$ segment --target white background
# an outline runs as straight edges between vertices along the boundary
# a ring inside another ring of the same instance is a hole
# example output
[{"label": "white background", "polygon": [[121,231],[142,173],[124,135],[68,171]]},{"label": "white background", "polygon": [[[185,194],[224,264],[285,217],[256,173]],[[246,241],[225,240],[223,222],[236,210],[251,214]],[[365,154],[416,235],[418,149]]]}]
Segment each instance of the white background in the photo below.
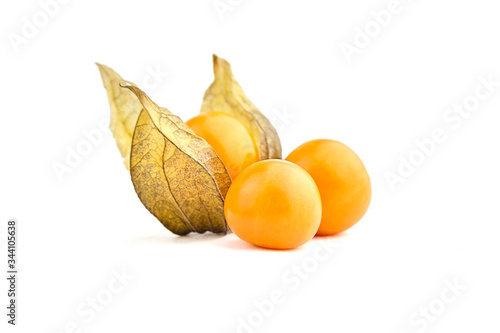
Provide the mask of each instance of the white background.
[{"label": "white background", "polygon": [[[9,40],[14,34],[22,36],[23,16],[30,22],[42,10],[38,1],[3,1],[0,10],[1,34],[1,126],[0,202],[2,270],[6,269],[5,231],[7,218],[19,219],[19,290],[18,327],[6,325],[7,281],[1,278],[2,332],[48,332],[293,332],[500,332],[499,211],[499,87],[456,129],[442,119],[447,109],[473,95],[482,75],[500,82],[499,9],[495,0],[457,1],[401,0],[399,13],[348,62],[340,47],[342,42],[353,44],[357,29],[374,20],[370,12],[385,9],[390,1],[221,1],[232,7],[220,17],[211,1],[68,1],[38,31],[15,49]],[[212,81],[212,52],[228,60],[247,95],[278,126],[285,156],[300,143],[316,138],[333,138],[350,146],[363,160],[372,179],[373,195],[371,207],[361,222],[341,236],[315,240],[294,251],[266,251],[249,246],[235,236],[193,235],[178,238],[163,227],[139,202],[113,139],[108,132],[84,159],[59,181],[52,164],[65,162],[68,152],[86,140],[83,131],[99,130],[99,123],[110,116],[107,98],[95,62],[104,63],[145,89],[154,100],[186,120],[198,113],[204,91]],[[393,192],[383,174],[397,171],[400,156],[407,159],[417,148],[415,141],[429,138],[435,128],[442,128],[448,136]],[[114,282],[114,273],[123,271],[134,278],[93,316],[79,313],[93,296],[108,302],[108,284]],[[268,300],[274,289],[283,292],[284,301],[264,316],[254,303]],[[314,255],[322,241],[335,243],[337,248],[316,266]],[[311,273],[291,284],[291,270],[304,264]],[[423,321],[417,311],[431,306],[437,315]],[[467,287],[456,296],[447,290],[447,281]],[[149,72],[157,68],[169,74],[151,82]],[[454,299],[446,304],[440,300],[442,293]],[[242,320],[253,325],[242,329]]]}]

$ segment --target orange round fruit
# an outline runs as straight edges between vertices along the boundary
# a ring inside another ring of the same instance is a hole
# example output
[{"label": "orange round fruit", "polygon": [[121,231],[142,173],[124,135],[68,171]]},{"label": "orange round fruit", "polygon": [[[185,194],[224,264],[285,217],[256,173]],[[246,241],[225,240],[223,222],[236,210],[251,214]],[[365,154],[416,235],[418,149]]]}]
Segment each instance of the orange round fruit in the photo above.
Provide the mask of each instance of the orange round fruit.
[{"label": "orange round fruit", "polygon": [[224,208],[226,220],[231,230],[241,239],[257,246],[275,249],[290,249],[303,245],[316,234],[321,220],[321,199],[317,186],[309,174],[297,165],[283,160],[265,160],[253,164],[245,169],[232,184],[228,191],[225,201]]},{"label": "orange round fruit", "polygon": [[325,139],[320,139],[307,142],[296,148],[286,159],[300,166],[310,174],[315,181],[321,195],[323,211],[321,223],[317,235],[333,235],[344,231],[356,224],[365,215],[371,200],[371,182],[365,167],[359,157],[347,146],[337,141]]},{"label": "orange round fruit", "polygon": [[225,166],[232,180],[234,180],[243,169],[252,164],[259,161],[259,157],[256,145],[250,133],[244,125],[236,118],[228,113],[217,111],[213,111],[203,113],[187,121],[187,125],[199,136],[203,138],[207,143],[213,147]]}]

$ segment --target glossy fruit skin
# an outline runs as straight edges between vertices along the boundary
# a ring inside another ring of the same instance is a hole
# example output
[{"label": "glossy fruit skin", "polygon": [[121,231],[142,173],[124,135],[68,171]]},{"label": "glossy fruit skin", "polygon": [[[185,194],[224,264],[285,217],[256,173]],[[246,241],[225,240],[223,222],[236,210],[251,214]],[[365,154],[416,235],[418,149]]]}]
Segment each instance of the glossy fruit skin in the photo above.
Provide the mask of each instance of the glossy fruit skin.
[{"label": "glossy fruit skin", "polygon": [[359,157],[347,146],[337,141],[325,139],[320,139],[307,142],[296,148],[286,159],[304,168],[312,177],[315,181],[321,194],[323,208],[322,219],[317,235],[332,235],[345,231],[357,223],[365,214],[370,204],[372,191],[370,179],[365,167]]},{"label": "glossy fruit skin", "polygon": [[230,187],[225,200],[224,208],[226,220],[230,228],[239,238],[257,246],[275,249],[290,249],[303,245],[315,235],[319,226],[321,218],[321,198],[317,187],[310,175],[297,165],[283,160],[264,160],[251,165],[242,172]]},{"label": "glossy fruit skin", "polygon": [[205,112],[187,121],[187,125],[199,136],[203,138],[209,144],[213,147],[224,164],[232,180],[234,180],[243,169],[252,164],[259,161],[259,157],[256,145],[250,133],[242,123],[236,118],[228,113],[217,111]]}]

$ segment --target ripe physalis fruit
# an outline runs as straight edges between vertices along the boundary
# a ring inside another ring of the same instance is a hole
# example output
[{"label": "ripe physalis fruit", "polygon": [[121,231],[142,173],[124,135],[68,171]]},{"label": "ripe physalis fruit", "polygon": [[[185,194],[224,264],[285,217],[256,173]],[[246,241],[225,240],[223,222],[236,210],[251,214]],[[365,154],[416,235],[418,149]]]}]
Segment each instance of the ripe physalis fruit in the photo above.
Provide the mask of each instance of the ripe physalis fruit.
[{"label": "ripe physalis fruit", "polygon": [[295,149],[286,159],[300,166],[310,174],[317,184],[321,197],[323,205],[322,220],[317,235],[333,235],[346,230],[356,224],[365,214],[370,204],[371,198],[371,184],[369,176],[360,158],[347,146],[337,141],[325,139],[308,141]]},{"label": "ripe physalis fruit", "polygon": [[184,235],[193,232],[203,233],[208,230],[217,233],[224,233],[228,230],[223,211],[224,199],[232,181],[224,165],[213,148],[203,139],[199,137],[179,118],[166,109],[158,106],[140,89],[132,83],[124,81],[110,68],[98,64],[111,105],[111,129],[122,154],[127,159],[130,153],[130,173],[135,190],[143,204],[167,228],[174,233]]},{"label": "ripe physalis fruit", "polygon": [[312,177],[302,168],[292,163],[281,160],[267,160],[255,163],[244,170],[234,181],[227,194],[224,208],[227,222],[232,231],[241,239],[257,246],[275,249],[289,249],[301,246],[311,239],[316,233],[320,224],[322,207],[319,191]]},{"label": "ripe physalis fruit", "polygon": [[239,174],[244,169],[255,162],[259,161],[258,151],[254,141],[248,129],[235,117],[228,113],[216,111],[205,112],[187,121],[186,124],[193,130],[195,134],[205,139],[215,150],[223,162],[230,176],[234,180]]}]

